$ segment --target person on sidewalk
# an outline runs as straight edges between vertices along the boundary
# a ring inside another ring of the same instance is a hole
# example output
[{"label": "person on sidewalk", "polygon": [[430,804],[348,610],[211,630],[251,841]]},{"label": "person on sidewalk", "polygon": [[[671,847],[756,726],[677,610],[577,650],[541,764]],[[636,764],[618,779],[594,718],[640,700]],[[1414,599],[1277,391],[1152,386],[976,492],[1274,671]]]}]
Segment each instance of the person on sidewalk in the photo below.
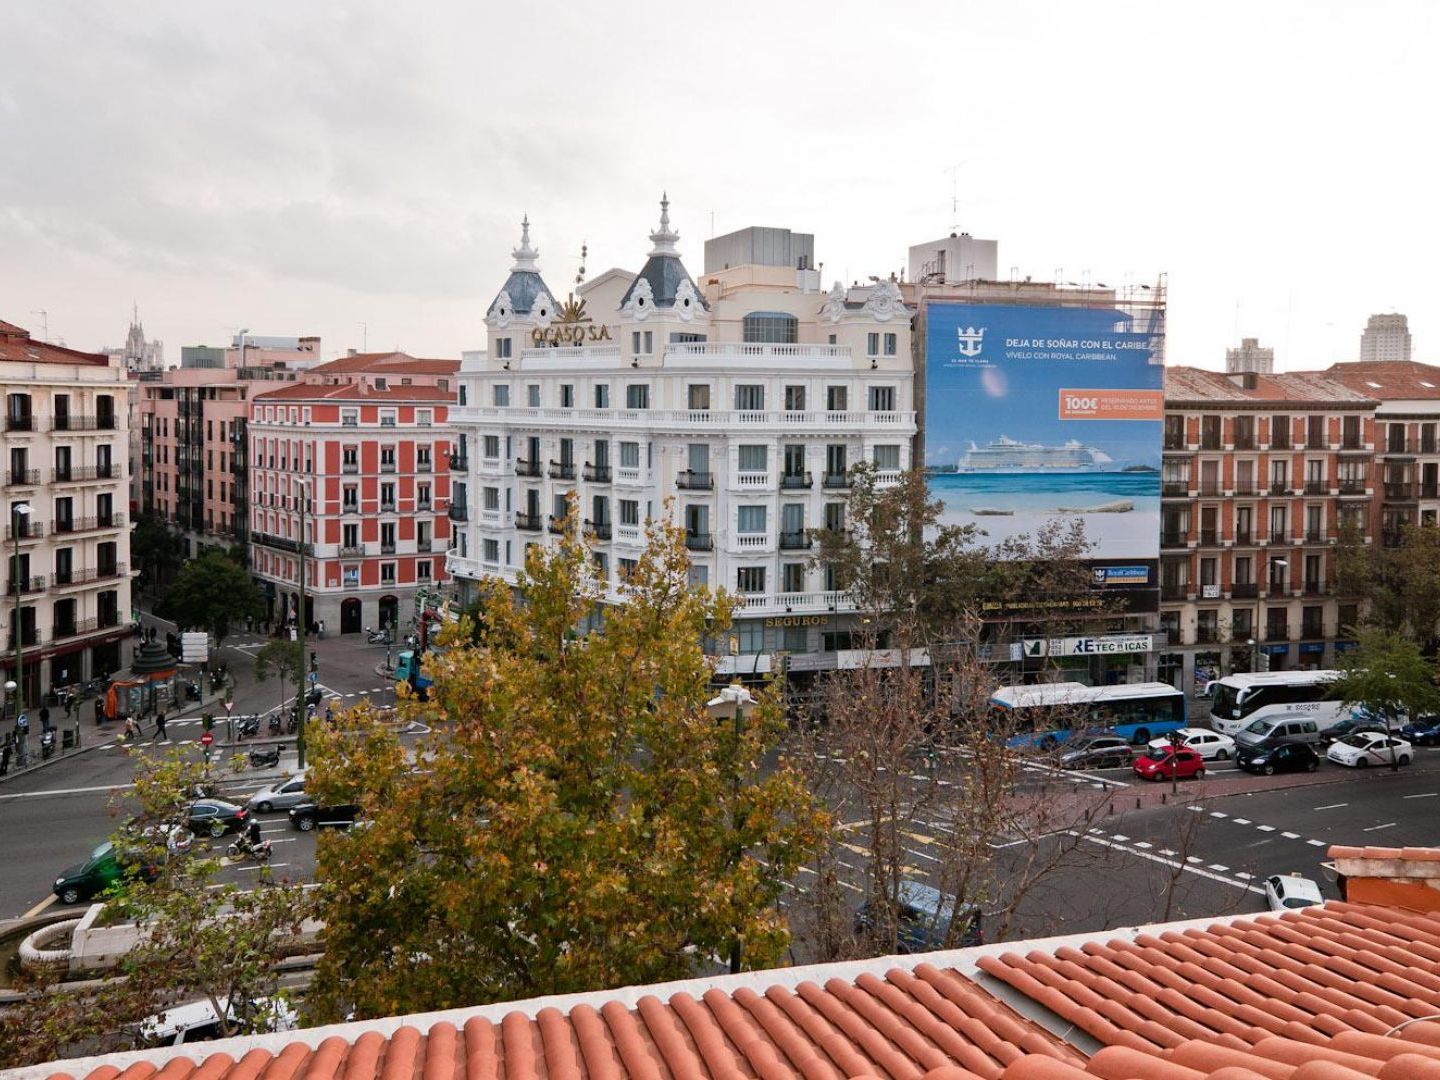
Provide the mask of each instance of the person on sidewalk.
[{"label": "person on sidewalk", "polygon": [[156,717],[156,741],[169,741],[166,732],[166,712],[163,706],[159,710]]},{"label": "person on sidewalk", "polygon": [[3,742],[0,742],[0,776],[7,775],[12,754],[12,748],[13,738],[12,733],[7,733],[4,738]]},{"label": "person on sidewalk", "polygon": [[50,718],[50,713],[48,705],[42,704],[38,714],[41,725],[42,733],[49,731],[51,727]]}]

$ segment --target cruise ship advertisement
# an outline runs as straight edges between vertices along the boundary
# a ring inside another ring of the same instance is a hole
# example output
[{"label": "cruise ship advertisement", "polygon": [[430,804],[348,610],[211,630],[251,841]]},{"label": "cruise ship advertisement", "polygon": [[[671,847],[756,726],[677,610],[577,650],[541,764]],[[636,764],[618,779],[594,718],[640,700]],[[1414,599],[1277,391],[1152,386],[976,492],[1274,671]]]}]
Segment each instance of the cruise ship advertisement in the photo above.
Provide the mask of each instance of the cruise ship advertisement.
[{"label": "cruise ship advertisement", "polygon": [[1160,466],[1163,418],[1163,367],[1147,328],[1116,308],[1040,307],[930,302],[925,307],[925,462],[931,494],[944,503],[943,522],[979,527],[989,545],[1016,534],[1033,534],[1046,520],[1083,521],[1097,578],[1103,585],[1156,589],[1160,524]]}]

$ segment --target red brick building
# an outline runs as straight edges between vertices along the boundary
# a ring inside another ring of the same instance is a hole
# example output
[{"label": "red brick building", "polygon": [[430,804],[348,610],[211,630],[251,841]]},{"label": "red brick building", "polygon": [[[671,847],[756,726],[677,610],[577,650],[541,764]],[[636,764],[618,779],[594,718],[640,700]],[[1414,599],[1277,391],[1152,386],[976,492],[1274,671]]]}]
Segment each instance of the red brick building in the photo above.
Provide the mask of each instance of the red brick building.
[{"label": "red brick building", "polygon": [[[356,633],[366,628],[409,623],[417,591],[433,589],[445,579],[445,554],[450,538],[449,407],[455,403],[458,361],[422,360],[399,353],[354,355],[309,370],[301,382],[254,397],[249,410],[251,568],[268,597],[271,622],[288,621],[298,613],[301,555],[305,558],[308,623],[323,622],[329,632]],[[311,492],[302,514],[302,492]]]}]

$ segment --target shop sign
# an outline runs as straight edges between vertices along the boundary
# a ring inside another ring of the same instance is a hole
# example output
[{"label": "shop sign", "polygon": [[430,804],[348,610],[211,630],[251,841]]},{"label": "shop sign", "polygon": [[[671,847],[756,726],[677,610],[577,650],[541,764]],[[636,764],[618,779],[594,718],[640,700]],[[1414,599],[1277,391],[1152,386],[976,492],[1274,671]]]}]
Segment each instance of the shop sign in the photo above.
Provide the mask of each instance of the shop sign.
[{"label": "shop sign", "polygon": [[1153,650],[1153,634],[1088,636],[1044,639],[1040,638],[1022,639],[1021,653],[1025,658],[1098,656],[1148,652]]},{"label": "shop sign", "polygon": [[790,615],[764,618],[764,626],[768,628],[776,628],[814,626],[823,625],[830,621],[830,617],[823,615]]},{"label": "shop sign", "polygon": [[570,299],[559,305],[556,318],[550,325],[533,329],[531,333],[533,343],[542,346],[574,346],[611,341],[610,328],[603,324],[595,324],[592,318],[585,311],[586,301]]}]

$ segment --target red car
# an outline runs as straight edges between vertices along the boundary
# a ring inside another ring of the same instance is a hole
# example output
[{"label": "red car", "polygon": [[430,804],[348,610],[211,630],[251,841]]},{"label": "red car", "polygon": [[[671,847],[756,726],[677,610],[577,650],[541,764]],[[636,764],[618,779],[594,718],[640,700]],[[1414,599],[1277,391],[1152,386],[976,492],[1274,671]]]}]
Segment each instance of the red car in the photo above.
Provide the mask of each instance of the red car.
[{"label": "red car", "polygon": [[1136,776],[1154,781],[1173,779],[1203,778],[1205,774],[1204,759],[1194,750],[1183,747],[1177,750],[1169,748],[1153,751],[1136,759],[1132,765]]}]

